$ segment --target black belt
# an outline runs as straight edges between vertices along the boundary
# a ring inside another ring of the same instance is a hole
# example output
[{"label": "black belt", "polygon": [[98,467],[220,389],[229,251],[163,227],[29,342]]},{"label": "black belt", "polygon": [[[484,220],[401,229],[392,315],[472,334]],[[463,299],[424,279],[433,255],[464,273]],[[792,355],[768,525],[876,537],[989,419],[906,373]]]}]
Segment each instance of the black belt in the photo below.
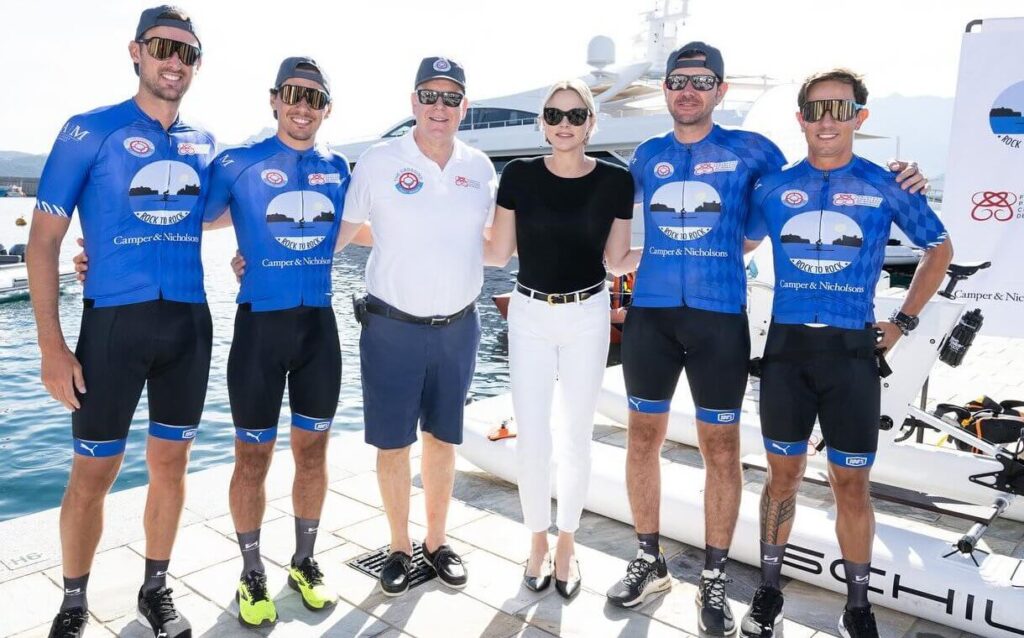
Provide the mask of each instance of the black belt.
[{"label": "black belt", "polygon": [[421,317],[409,314],[388,305],[379,304],[368,301],[365,306],[366,311],[370,313],[405,322],[422,325],[437,326],[446,326],[472,313],[475,309],[475,302],[470,304],[461,310],[451,315],[443,316]]},{"label": "black belt", "polygon": [[527,288],[516,282],[516,290],[521,293],[534,299],[545,301],[551,305],[569,303],[581,302],[591,297],[605,289],[606,285],[604,281],[584,290],[570,293],[544,293]]}]

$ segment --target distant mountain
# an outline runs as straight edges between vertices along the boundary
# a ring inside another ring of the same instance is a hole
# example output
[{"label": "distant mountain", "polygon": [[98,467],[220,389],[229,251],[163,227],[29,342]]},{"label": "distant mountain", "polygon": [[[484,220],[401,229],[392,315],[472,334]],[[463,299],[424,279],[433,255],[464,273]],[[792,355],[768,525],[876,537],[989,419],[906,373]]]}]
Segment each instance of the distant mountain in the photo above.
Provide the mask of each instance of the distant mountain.
[{"label": "distant mountain", "polygon": [[5,177],[20,177],[31,178],[38,177],[41,173],[47,157],[45,154],[33,154],[15,151],[0,151],[0,176]]},{"label": "distant mountain", "polygon": [[932,96],[906,97],[897,95],[869,99],[868,104],[870,115],[860,131],[866,133],[886,136],[891,139],[863,141],[857,143],[857,152],[878,163],[882,163],[896,156],[896,137],[899,136],[900,158],[916,160],[929,178],[935,178],[945,173],[952,122],[953,98],[943,98]]}]

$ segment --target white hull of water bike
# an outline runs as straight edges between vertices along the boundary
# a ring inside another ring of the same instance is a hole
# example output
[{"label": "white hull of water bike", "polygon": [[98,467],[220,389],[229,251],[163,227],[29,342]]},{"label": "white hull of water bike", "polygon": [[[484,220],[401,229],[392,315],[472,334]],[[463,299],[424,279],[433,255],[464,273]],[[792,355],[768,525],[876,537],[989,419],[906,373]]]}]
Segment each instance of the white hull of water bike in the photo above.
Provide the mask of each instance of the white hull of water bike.
[{"label": "white hull of water bike", "polygon": [[[878,514],[874,547],[871,599],[873,603],[979,635],[997,638],[1024,636],[1024,561],[994,553],[980,540],[973,558],[951,550],[957,534],[931,528],[919,522]],[[835,512],[798,506],[783,573],[789,577],[841,593],[845,592],[840,555],[834,532]],[[515,437],[493,442],[486,437],[489,431],[512,414],[510,397],[505,395],[467,405],[464,441],[458,450],[469,462],[507,481],[516,481]],[[703,470],[675,463],[662,465],[662,534],[700,548],[704,544]],[[591,481],[585,506],[588,510],[628,523],[632,521],[624,479],[626,450],[594,441]],[[759,563],[758,494],[745,490],[730,556],[756,567]]]}]

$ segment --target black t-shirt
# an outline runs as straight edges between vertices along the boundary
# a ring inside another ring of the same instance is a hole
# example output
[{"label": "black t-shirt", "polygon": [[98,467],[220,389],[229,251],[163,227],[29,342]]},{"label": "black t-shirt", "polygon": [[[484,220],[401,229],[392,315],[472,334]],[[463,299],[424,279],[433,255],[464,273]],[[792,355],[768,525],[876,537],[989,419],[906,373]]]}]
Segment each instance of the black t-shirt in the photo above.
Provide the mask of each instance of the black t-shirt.
[{"label": "black t-shirt", "polygon": [[512,161],[504,167],[497,194],[497,204],[514,212],[519,264],[518,280],[523,286],[547,293],[565,293],[588,288],[605,279],[603,253],[614,219],[631,219],[633,206],[633,180],[627,169],[598,159],[592,172],[577,178],[561,178],[548,171],[542,157]]}]

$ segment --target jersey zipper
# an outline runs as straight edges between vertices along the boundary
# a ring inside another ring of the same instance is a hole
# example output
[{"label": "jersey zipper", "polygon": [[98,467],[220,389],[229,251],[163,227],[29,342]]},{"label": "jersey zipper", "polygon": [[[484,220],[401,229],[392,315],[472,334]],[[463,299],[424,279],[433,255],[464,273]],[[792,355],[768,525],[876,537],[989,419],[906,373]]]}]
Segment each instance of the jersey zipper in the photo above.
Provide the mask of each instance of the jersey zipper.
[{"label": "jersey zipper", "polygon": [[[821,226],[823,222],[824,207],[826,202],[828,201],[829,183],[830,171],[825,171],[823,174],[823,178],[820,197],[819,216],[819,235],[818,240],[820,246],[821,236]],[[814,323],[820,323],[818,309],[816,306],[815,311],[815,318]]]},{"label": "jersey zipper", "polygon": [[[683,216],[685,213],[685,202],[686,182],[689,175],[689,170],[692,158],[692,145],[684,144],[683,149],[685,154],[685,158],[683,167],[680,209],[680,228],[684,230],[683,221]],[[685,273],[686,269],[685,262],[685,253],[682,260],[680,258],[680,285],[681,303],[683,307],[687,306],[685,298]]]}]

